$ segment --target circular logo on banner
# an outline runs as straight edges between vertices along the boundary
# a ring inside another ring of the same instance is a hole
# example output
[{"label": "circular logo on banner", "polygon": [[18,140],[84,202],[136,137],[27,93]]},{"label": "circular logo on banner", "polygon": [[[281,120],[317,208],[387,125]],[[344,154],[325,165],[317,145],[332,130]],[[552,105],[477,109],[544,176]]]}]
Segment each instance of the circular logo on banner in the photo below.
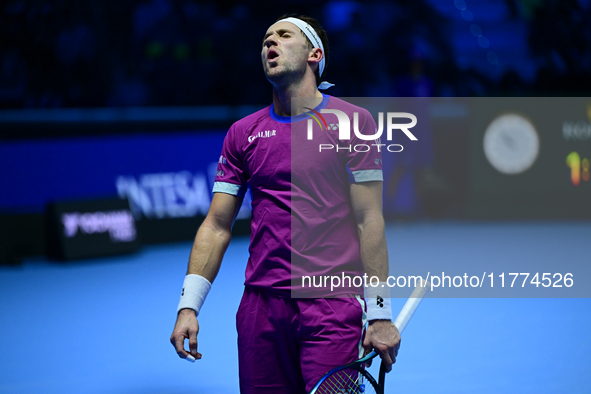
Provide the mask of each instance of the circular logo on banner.
[{"label": "circular logo on banner", "polygon": [[499,115],[488,126],[484,134],[483,146],[485,155],[488,161],[495,169],[504,174],[513,175],[519,174],[529,169],[534,163],[538,156],[540,148],[540,142],[538,134],[532,123],[525,117],[521,115],[513,113]]}]

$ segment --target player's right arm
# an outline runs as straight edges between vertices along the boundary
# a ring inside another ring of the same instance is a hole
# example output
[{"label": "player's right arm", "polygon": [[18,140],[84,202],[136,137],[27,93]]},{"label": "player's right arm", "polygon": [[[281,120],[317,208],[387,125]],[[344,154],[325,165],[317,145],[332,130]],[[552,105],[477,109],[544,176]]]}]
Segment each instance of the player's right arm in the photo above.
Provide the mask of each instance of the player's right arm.
[{"label": "player's right arm", "polygon": [[[234,195],[223,193],[214,193],[208,214],[198,231],[190,254],[187,275],[191,274],[200,275],[212,283],[217,275],[224,255],[230,241],[232,224],[236,214],[242,203],[242,198]],[[179,311],[174,329],[170,340],[180,358],[185,358],[190,354],[196,359],[200,359],[202,355],[197,350],[197,337],[199,326],[194,309],[184,308]],[[184,339],[189,339],[189,353],[184,348]]]}]

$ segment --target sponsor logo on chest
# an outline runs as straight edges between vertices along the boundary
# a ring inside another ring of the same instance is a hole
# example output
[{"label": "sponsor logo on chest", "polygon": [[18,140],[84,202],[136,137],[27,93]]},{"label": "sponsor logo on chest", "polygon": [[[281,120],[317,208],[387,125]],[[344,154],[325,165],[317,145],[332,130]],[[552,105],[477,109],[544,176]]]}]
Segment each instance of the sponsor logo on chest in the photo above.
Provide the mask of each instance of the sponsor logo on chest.
[{"label": "sponsor logo on chest", "polygon": [[248,137],[248,142],[251,143],[256,139],[259,138],[268,138],[276,136],[276,130],[266,130],[262,131],[259,131],[255,133],[255,134]]}]

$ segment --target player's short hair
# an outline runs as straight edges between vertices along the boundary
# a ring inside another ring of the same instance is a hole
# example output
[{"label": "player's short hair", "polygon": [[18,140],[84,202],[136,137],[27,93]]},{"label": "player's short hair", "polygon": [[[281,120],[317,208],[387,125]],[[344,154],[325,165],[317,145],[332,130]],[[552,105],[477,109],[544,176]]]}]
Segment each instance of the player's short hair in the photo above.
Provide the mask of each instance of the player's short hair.
[{"label": "player's short hair", "polygon": [[[325,64],[323,74],[325,77],[329,59],[329,42],[327,33],[316,19],[308,16],[289,13],[278,18],[276,22],[289,17],[293,17],[302,20],[307,23],[315,30],[322,42],[324,49],[324,54]],[[319,86],[321,82],[321,77],[319,73],[319,66],[315,71],[315,77],[317,86]],[[308,44],[309,49],[313,49],[315,47],[312,43],[302,31],[301,34],[305,37]]]}]

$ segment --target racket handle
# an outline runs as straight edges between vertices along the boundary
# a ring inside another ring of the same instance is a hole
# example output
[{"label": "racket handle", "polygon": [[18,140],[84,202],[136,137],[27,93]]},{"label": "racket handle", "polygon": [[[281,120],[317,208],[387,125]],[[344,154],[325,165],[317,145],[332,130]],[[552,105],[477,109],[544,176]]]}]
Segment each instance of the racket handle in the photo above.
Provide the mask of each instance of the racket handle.
[{"label": "racket handle", "polygon": [[379,375],[378,381],[381,392],[380,394],[384,394],[385,388],[385,380],[386,368],[384,362],[382,361],[380,366]]},{"label": "racket handle", "polygon": [[394,322],[394,324],[398,329],[399,333],[402,333],[407,324],[423,298],[428,290],[430,283],[426,280],[421,279],[409,298],[406,302],[401,311]]}]

